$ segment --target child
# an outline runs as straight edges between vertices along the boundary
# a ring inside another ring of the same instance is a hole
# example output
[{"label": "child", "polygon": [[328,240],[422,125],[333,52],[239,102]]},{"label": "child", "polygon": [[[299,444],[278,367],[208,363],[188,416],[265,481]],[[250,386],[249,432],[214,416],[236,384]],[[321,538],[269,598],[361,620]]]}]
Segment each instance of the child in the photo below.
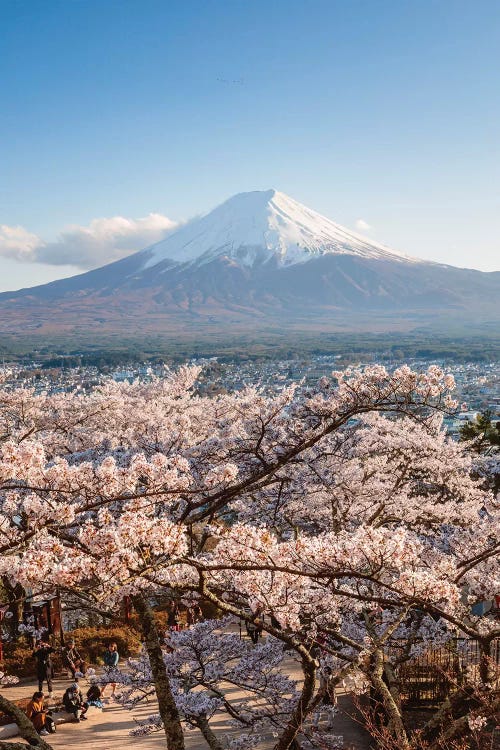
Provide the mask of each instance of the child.
[{"label": "child", "polygon": [[93,684],[89,689],[86,696],[87,698],[87,706],[94,706],[98,708],[103,708],[103,703],[101,699],[101,694],[102,696],[101,690],[97,684]]}]

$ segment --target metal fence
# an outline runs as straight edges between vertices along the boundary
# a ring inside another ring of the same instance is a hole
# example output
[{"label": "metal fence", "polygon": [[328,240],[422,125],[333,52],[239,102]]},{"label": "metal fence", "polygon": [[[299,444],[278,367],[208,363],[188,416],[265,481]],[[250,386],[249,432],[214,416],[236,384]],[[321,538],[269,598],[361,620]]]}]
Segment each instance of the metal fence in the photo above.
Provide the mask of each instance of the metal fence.
[{"label": "metal fence", "polygon": [[[387,658],[393,665],[399,685],[401,698],[404,704],[411,706],[436,704],[443,701],[455,686],[463,684],[466,679],[479,678],[481,662],[484,658],[481,652],[479,644],[476,640],[464,638],[454,638],[443,646],[431,648],[424,648],[423,644],[417,644],[416,653],[406,654],[403,645],[393,644],[387,654]],[[500,689],[500,638],[491,643],[490,654],[487,660],[490,674],[493,680],[493,687]]]}]

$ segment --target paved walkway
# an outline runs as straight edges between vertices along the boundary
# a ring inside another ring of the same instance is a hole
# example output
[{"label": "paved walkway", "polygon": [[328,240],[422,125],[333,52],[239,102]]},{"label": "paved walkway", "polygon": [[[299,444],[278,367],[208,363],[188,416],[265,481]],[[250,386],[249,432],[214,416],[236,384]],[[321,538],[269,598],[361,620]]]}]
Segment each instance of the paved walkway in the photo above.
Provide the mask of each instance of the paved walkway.
[{"label": "paved walkway", "polygon": [[[107,704],[102,712],[93,711],[86,722],[62,724],[58,729],[57,733],[46,738],[55,749],[88,748],[94,750],[163,750],[166,746],[164,736],[158,733],[147,737],[134,738],[129,736],[129,732],[135,725],[134,719],[143,719],[158,709],[152,700],[149,704],[139,706],[130,711],[114,703]],[[339,695],[339,713],[335,719],[335,733],[344,736],[344,745],[347,750],[369,750],[369,737],[350,716],[355,712],[348,696]],[[37,688],[35,682],[1,689],[5,697],[13,700],[24,697],[30,697]],[[208,746],[197,730],[186,732],[186,750],[208,750]],[[234,736],[238,734],[228,724],[227,715],[222,713],[214,719],[213,728],[217,735]],[[54,692],[59,699],[72,680],[56,679],[54,683]],[[275,742],[270,735],[259,747],[259,750],[270,750]],[[290,663],[290,673],[298,673],[297,664]],[[82,682],[82,692],[87,691],[86,683]],[[10,741],[19,741],[18,737]],[[239,697],[236,692],[233,697]]]}]

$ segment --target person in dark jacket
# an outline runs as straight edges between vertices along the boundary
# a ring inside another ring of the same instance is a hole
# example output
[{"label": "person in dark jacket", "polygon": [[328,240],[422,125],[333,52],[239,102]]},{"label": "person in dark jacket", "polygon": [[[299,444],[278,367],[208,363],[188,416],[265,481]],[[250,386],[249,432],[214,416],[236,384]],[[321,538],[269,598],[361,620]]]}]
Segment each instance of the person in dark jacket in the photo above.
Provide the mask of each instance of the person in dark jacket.
[{"label": "person in dark jacket", "polygon": [[63,696],[63,703],[65,710],[69,713],[74,715],[77,722],[83,720],[87,720],[85,714],[88,708],[86,704],[84,703],[82,694],[77,683],[73,683],[65,692]]},{"label": "person in dark jacket", "polygon": [[259,632],[258,625],[252,621],[246,621],[246,629],[247,633],[251,640],[253,644],[258,644]]},{"label": "person in dark jacket", "polygon": [[63,664],[71,673],[73,681],[77,681],[76,674],[78,672],[85,676],[86,666],[84,661],[76,647],[75,641],[71,640],[66,648],[63,649],[62,656]]},{"label": "person in dark jacket", "polygon": [[55,649],[50,646],[46,641],[41,640],[37,644],[32,655],[36,660],[37,664],[36,666],[39,692],[41,692],[43,687],[43,683],[46,679],[49,692],[49,697],[52,697],[52,682],[53,670],[51,658],[51,654],[55,652]]}]

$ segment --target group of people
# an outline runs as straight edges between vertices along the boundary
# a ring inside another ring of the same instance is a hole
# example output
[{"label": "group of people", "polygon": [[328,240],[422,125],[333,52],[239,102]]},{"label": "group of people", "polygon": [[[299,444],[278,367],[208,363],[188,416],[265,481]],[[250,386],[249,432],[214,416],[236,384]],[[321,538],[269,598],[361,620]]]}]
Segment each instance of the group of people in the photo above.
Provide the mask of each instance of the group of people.
[{"label": "group of people", "polygon": [[[166,611],[167,615],[167,625],[169,631],[178,631],[182,629],[184,625],[181,616],[181,612],[178,603],[175,601],[168,602]],[[203,619],[203,614],[200,606],[196,604],[186,608],[185,617],[185,626],[189,627]]]},{"label": "group of people", "polygon": [[[77,722],[87,719],[86,714],[89,706],[103,707],[104,695],[107,688],[107,683],[102,688],[94,683],[89,688],[84,699],[78,683],[78,677],[86,675],[86,664],[76,647],[75,641],[71,640],[61,651],[63,665],[71,675],[72,683],[65,691],[62,700],[65,711],[73,715]],[[46,705],[43,690],[43,684],[46,680],[49,692],[48,697],[53,699],[53,672],[52,655],[57,651],[46,640],[39,640],[33,652],[36,664],[38,687],[27,707],[27,714],[33,723],[38,733],[43,736],[56,731],[56,727],[51,711]],[[111,642],[107,647],[103,656],[105,671],[112,672],[118,665],[120,659],[116,642]],[[112,697],[115,693],[116,683],[110,682]]]},{"label": "group of people", "polygon": [[[48,699],[53,699],[53,679],[54,671],[52,657],[54,653],[60,653],[63,666],[71,676],[72,683],[65,691],[62,700],[64,708],[68,713],[72,714],[77,722],[86,720],[86,714],[89,706],[103,707],[103,703],[106,702],[105,693],[109,684],[112,698],[116,692],[116,683],[111,681],[101,687],[94,683],[89,687],[85,700],[78,684],[79,678],[86,675],[87,665],[74,640],[70,640],[59,652],[46,640],[42,639],[37,642],[32,655],[36,662],[36,671],[39,689],[33,695],[27,707],[27,713],[39,735],[47,735],[56,731],[56,727],[51,710],[46,706],[43,690],[44,682],[48,683]],[[172,600],[167,607],[167,623],[166,646],[168,651],[168,633],[182,629],[184,625],[178,604]],[[110,642],[103,653],[104,670],[112,676],[113,670],[117,668],[120,659],[116,642]],[[187,608],[185,616],[185,625],[189,627],[204,618],[199,604]]]},{"label": "group of people", "polygon": [[[101,708],[103,707],[102,696],[102,689],[96,684],[92,684],[87,692],[85,700],[77,682],[75,682],[67,688],[63,696],[62,702],[66,712],[73,715],[77,723],[87,719],[85,714],[91,705]],[[33,694],[32,698],[27,707],[27,715],[31,720],[36,730],[41,736],[45,736],[56,731],[56,725],[51,711],[46,705],[43,691],[38,691]]]},{"label": "group of people", "polygon": [[[49,692],[49,697],[52,697],[52,688],[53,670],[52,655],[57,651],[47,641],[41,640],[37,644],[32,654],[36,661],[36,667],[39,692],[42,691],[44,681],[46,681]],[[61,650],[63,666],[71,673],[73,681],[77,680],[77,674],[84,676],[86,671],[86,666],[84,661],[76,647],[75,641],[71,640],[68,645]]]}]

